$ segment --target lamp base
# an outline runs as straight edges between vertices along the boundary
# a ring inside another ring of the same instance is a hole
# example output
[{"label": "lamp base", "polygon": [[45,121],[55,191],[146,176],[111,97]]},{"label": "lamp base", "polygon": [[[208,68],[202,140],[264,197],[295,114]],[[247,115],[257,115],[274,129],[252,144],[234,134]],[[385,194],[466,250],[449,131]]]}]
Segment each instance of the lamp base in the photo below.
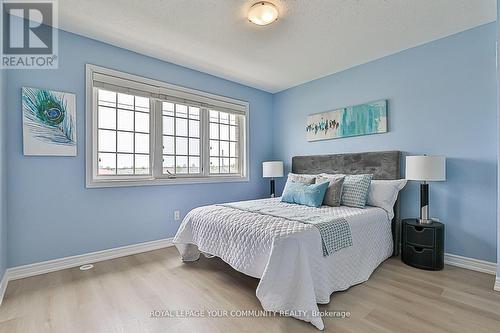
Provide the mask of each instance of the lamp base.
[{"label": "lamp base", "polygon": [[429,195],[428,184],[425,182],[423,182],[420,187],[420,216],[419,220],[418,220],[420,224],[428,224],[432,222],[429,218],[428,216],[429,210]]},{"label": "lamp base", "polygon": [[270,197],[273,198],[275,197],[275,179],[273,178],[271,178],[270,183]]}]

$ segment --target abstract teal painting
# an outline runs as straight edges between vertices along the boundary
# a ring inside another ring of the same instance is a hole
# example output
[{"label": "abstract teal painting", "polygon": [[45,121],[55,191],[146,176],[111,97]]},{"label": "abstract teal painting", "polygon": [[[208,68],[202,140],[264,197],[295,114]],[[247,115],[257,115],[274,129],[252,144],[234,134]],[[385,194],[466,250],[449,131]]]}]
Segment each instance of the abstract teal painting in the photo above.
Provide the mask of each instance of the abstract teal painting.
[{"label": "abstract teal painting", "polygon": [[331,111],[311,115],[307,117],[306,132],[307,141],[314,141],[355,136],[366,135],[370,134],[383,133],[387,132],[387,100],[380,100],[378,101],[352,106],[342,108]]},{"label": "abstract teal painting", "polygon": [[22,94],[23,124],[23,146],[25,155],[71,156],[76,156],[76,98],[75,94],[27,87],[22,87]]}]

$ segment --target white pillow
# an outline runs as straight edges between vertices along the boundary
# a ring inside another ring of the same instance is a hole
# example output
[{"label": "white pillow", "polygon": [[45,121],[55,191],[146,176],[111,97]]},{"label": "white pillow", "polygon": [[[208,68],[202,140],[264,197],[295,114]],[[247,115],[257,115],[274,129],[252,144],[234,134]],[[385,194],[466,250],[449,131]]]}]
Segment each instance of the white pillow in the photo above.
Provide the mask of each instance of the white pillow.
[{"label": "white pillow", "polygon": [[336,174],[330,174],[326,173],[322,173],[318,175],[321,176],[329,178],[342,178],[346,176],[346,174],[340,174],[342,173]]},{"label": "white pillow", "polygon": [[407,179],[401,179],[399,180],[372,180],[368,191],[367,200],[367,205],[379,207],[387,211],[390,220],[394,217],[394,212],[393,208],[398,196],[399,191],[404,188],[407,182]]}]

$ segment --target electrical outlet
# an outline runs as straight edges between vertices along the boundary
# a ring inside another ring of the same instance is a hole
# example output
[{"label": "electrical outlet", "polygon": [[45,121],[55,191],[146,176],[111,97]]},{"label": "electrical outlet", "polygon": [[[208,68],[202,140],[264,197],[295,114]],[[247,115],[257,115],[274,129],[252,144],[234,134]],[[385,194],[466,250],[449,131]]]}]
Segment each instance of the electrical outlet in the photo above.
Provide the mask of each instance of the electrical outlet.
[{"label": "electrical outlet", "polygon": [[180,212],[179,210],[175,210],[174,213],[174,220],[178,221],[179,219],[180,221]]}]

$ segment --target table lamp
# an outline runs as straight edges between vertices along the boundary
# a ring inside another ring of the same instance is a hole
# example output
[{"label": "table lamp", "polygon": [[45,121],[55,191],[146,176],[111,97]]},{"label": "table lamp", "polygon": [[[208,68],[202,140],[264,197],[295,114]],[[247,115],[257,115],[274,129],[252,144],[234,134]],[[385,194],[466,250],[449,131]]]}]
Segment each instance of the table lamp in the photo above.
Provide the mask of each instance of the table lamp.
[{"label": "table lamp", "polygon": [[420,205],[421,209],[419,222],[425,224],[433,222],[429,218],[429,188],[428,181],[446,181],[446,165],[444,156],[430,156],[425,155],[421,156],[406,156],[406,180],[421,181],[420,190]]},{"label": "table lamp", "polygon": [[281,161],[265,161],[267,162],[263,162],[263,177],[266,178],[271,178],[270,183],[270,195],[271,197],[275,197],[275,178],[279,177],[283,177],[283,162]]}]

